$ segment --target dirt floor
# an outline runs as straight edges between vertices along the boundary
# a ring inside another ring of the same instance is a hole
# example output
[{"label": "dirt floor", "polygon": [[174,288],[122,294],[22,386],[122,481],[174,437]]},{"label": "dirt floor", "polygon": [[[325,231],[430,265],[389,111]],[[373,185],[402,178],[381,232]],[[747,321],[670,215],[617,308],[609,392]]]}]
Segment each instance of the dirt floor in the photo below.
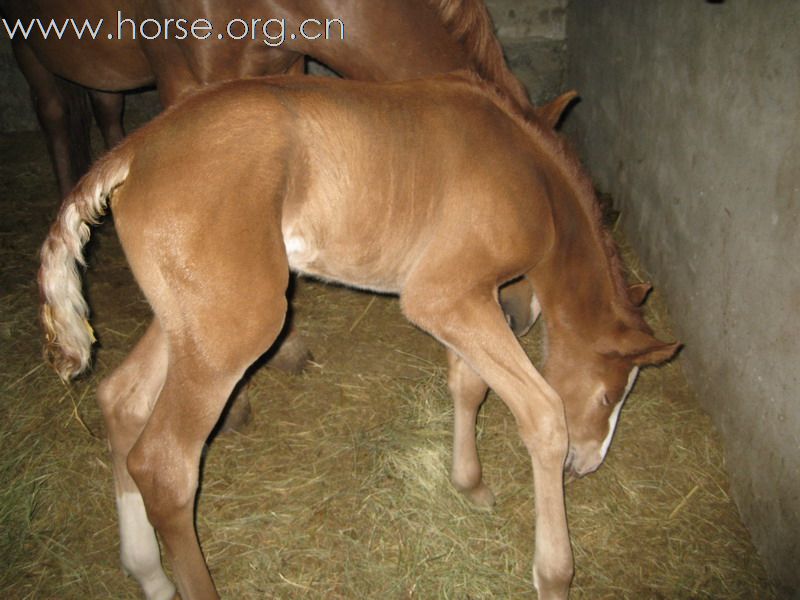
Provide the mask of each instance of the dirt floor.
[{"label": "dirt floor", "polygon": [[[316,364],[298,377],[263,368],[255,372],[250,393],[256,414],[244,433],[217,437],[208,447],[196,522],[207,558],[222,596],[228,598],[532,598],[530,571],[533,549],[533,502],[530,464],[508,410],[492,395],[480,415],[480,446],[486,479],[499,500],[492,512],[474,509],[448,483],[452,412],[445,385],[444,352],[436,342],[404,321],[395,298],[375,296],[301,280],[294,295],[295,320],[314,351]],[[36,313],[37,251],[56,209],[57,196],[43,142],[38,134],[0,135],[0,260],[0,597],[41,599],[138,598],[138,586],[121,573],[111,475],[102,420],[93,398],[98,381],[120,361],[147,324],[149,311],[129,276],[110,222],[95,231],[87,283],[100,344],[92,372],[67,388],[42,363]],[[572,598],[770,598],[774,595],[730,497],[719,439],[688,389],[679,362],[644,372],[627,404],[606,464],[595,474],[567,486],[567,501],[576,568]],[[663,337],[670,337],[667,313],[655,292],[648,318]],[[535,361],[539,360],[541,324],[523,342]],[[632,280],[644,278],[628,252]]]}]

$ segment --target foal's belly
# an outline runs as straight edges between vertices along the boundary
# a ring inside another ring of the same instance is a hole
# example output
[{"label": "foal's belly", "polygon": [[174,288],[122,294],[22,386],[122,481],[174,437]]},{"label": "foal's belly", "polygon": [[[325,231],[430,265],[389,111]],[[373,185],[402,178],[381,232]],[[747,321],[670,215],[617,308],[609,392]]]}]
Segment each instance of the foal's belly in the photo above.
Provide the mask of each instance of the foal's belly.
[{"label": "foal's belly", "polygon": [[400,293],[407,273],[413,263],[413,249],[381,236],[372,236],[370,231],[353,232],[347,235],[339,235],[343,232],[323,230],[296,221],[283,224],[283,240],[290,269],[297,273],[347,285],[352,287],[384,293]]}]

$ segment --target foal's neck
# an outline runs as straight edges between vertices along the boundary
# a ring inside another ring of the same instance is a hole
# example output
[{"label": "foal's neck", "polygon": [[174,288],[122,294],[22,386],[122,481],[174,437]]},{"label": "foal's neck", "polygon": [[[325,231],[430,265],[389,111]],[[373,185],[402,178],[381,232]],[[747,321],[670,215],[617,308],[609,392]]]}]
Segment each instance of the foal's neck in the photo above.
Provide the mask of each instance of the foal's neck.
[{"label": "foal's neck", "polygon": [[586,342],[594,341],[625,318],[627,301],[617,256],[613,244],[602,227],[594,192],[584,180],[562,177],[558,185],[554,185],[551,202],[555,239],[550,255],[538,265],[531,274],[550,335],[571,334]]}]

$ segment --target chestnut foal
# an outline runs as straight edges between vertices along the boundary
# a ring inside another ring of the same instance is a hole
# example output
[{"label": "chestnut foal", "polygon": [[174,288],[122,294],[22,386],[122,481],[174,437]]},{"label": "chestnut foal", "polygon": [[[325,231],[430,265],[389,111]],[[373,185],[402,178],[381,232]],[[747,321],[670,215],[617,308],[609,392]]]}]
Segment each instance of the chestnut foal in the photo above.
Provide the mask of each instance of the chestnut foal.
[{"label": "chestnut foal", "polygon": [[[244,80],[218,86],[190,98],[147,125],[98,162],[65,200],[42,251],[41,286],[48,358],[62,378],[71,378],[88,366],[93,339],[77,267],[91,225],[110,207],[130,266],[156,317],[128,358],[98,389],[112,452],[124,567],[137,579],[149,600],[171,598],[176,590],[161,568],[156,528],[183,599],[217,598],[192,522],[202,447],[235,384],[250,364],[271,346],[284,322],[288,270],[371,290],[399,294],[405,317],[446,345],[455,413],[452,483],[475,503],[492,504],[492,492],[483,484],[475,444],[475,418],[489,386],[496,391],[512,412],[532,461],[537,510],[533,580],[541,598],[566,598],[574,569],[564,503],[564,466],[580,475],[597,468],[605,456],[621,405],[639,367],[669,360],[678,347],[655,340],[632,300],[643,290],[625,288],[612,242],[600,225],[599,212],[588,177],[552,130],[539,121],[526,122],[493,91],[467,75],[457,74],[430,80],[384,84],[305,78]],[[550,348],[544,377],[532,365],[508,325],[498,302],[498,286],[523,274],[530,278],[545,317]]]}]

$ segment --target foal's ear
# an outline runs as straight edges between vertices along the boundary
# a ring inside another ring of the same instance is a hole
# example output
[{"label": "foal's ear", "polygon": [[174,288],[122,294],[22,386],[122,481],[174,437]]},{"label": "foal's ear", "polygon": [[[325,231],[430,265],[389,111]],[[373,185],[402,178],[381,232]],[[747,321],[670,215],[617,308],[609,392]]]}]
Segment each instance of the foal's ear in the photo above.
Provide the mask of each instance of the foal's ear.
[{"label": "foal's ear", "polygon": [[647,332],[634,329],[628,331],[620,342],[622,355],[631,360],[637,366],[658,365],[671,359],[681,347],[680,342],[663,342]]},{"label": "foal's ear", "polygon": [[653,339],[658,343],[645,351],[631,357],[635,365],[639,366],[656,365],[666,362],[673,358],[683,345],[679,342],[666,343]]},{"label": "foal's ear", "polygon": [[634,306],[639,307],[643,305],[653,288],[652,284],[648,283],[638,283],[629,286],[627,290],[629,299]]},{"label": "foal's ear", "polygon": [[679,342],[663,342],[647,332],[637,329],[627,329],[622,333],[603,339],[598,349],[601,353],[630,360],[637,366],[658,365],[671,359],[682,346]]},{"label": "foal's ear", "polygon": [[536,108],[537,115],[548,125],[552,128],[556,127],[565,109],[578,97],[578,93],[574,90],[570,90],[554,99],[548,103]]}]

